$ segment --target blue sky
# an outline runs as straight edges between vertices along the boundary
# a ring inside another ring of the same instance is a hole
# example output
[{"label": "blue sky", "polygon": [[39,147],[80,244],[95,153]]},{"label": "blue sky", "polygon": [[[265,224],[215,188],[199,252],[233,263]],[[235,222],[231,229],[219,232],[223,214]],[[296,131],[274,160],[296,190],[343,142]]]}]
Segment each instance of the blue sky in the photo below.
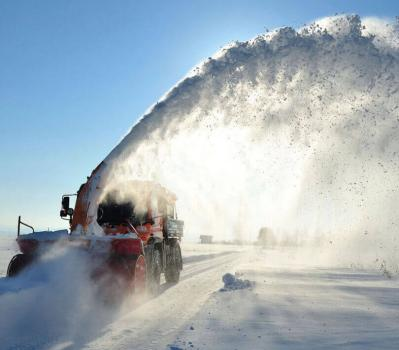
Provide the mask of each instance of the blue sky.
[{"label": "blue sky", "polygon": [[399,14],[399,1],[304,1],[218,0],[119,1],[51,0],[23,1],[1,0],[0,8],[0,231],[14,231],[18,214],[40,229],[53,229],[67,226],[58,217],[61,193],[75,192],[91,171],[110,151],[147,108],[187,73],[189,69],[231,41],[248,39],[268,29],[283,26],[298,27],[317,18],[344,12],[365,16],[394,17]]}]

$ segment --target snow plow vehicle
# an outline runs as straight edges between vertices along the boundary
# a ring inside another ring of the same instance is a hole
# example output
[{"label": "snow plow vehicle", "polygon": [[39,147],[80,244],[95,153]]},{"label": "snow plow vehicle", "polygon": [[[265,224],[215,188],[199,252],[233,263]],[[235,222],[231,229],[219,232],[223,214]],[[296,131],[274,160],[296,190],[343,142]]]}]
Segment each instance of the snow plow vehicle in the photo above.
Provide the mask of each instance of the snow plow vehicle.
[{"label": "snow plow vehicle", "polygon": [[[129,181],[102,189],[100,174],[105,165],[103,161],[92,173],[76,194],[70,195],[63,195],[60,214],[61,218],[69,221],[70,230],[35,232],[34,228],[18,219],[18,227],[17,240],[21,253],[14,256],[10,261],[7,272],[8,277],[16,276],[57,244],[78,247],[87,251],[90,257],[95,263],[91,276],[94,281],[101,282],[107,291],[118,295],[131,292],[138,293],[146,290],[153,294],[158,292],[162,272],[167,283],[178,283],[182,267],[182,258],[180,244],[183,233],[184,221],[178,220],[175,205],[177,199],[174,194],[158,184],[148,181]],[[29,234],[20,234],[21,224],[30,227],[33,232]],[[70,207],[71,196],[77,196],[74,209]]]}]

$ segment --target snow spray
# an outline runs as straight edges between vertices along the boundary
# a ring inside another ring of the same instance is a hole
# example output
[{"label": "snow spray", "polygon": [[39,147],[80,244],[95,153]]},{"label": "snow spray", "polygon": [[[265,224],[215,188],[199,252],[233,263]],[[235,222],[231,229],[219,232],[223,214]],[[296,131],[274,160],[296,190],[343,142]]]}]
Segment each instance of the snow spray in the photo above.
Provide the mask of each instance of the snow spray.
[{"label": "snow spray", "polygon": [[399,209],[399,25],[374,18],[360,18],[356,16],[336,16],[323,19],[301,29],[283,28],[261,35],[249,41],[232,43],[195,68],[144,115],[105,160],[108,166],[102,176],[104,186],[128,179],[154,180],[178,194],[179,215],[185,220],[186,239],[197,239],[200,234],[210,234],[219,240],[255,240],[260,227],[272,228],[278,241],[325,242],[329,250],[354,260],[381,261],[398,264]]},{"label": "snow spray", "polygon": [[65,345],[58,348],[81,348],[80,344],[84,344],[91,339],[96,338],[103,327],[115,317],[118,311],[104,307],[100,301],[95,297],[95,287],[90,278],[90,267],[91,263],[86,253],[80,249],[76,249],[59,245],[55,247],[26,269],[24,273],[11,279],[7,278],[0,279],[0,311],[2,315],[0,322],[0,329],[1,349],[15,349],[19,348],[44,349],[56,348],[56,344],[65,340]]}]

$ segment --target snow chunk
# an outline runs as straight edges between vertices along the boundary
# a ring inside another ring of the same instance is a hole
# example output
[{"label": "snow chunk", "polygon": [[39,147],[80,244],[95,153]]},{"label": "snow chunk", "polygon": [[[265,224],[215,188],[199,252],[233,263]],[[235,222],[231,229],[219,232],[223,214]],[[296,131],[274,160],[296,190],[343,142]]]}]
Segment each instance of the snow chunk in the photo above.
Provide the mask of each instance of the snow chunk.
[{"label": "snow chunk", "polygon": [[221,293],[222,292],[241,289],[252,288],[255,284],[256,283],[248,280],[243,280],[238,278],[230,273],[226,273],[223,277],[222,279],[224,283],[224,288],[220,289]]}]

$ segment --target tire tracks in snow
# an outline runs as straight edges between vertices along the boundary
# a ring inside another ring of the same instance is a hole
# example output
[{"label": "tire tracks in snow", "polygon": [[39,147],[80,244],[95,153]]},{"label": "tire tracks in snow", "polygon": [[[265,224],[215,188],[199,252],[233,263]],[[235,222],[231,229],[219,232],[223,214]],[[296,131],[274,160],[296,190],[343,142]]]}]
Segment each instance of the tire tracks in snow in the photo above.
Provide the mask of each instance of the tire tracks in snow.
[{"label": "tire tracks in snow", "polygon": [[218,254],[213,254],[200,260],[195,259],[191,262],[187,262],[181,274],[181,279],[178,284],[170,286],[163,284],[160,295],[148,301],[142,305],[127,312],[121,317],[106,328],[102,336],[88,344],[75,344],[68,349],[83,348],[87,350],[100,349],[114,350],[131,349],[166,349],[168,345],[172,343],[181,329],[190,327],[190,321],[206,302],[210,296],[222,286],[221,279],[224,273],[232,270],[244,256],[240,251]]}]

